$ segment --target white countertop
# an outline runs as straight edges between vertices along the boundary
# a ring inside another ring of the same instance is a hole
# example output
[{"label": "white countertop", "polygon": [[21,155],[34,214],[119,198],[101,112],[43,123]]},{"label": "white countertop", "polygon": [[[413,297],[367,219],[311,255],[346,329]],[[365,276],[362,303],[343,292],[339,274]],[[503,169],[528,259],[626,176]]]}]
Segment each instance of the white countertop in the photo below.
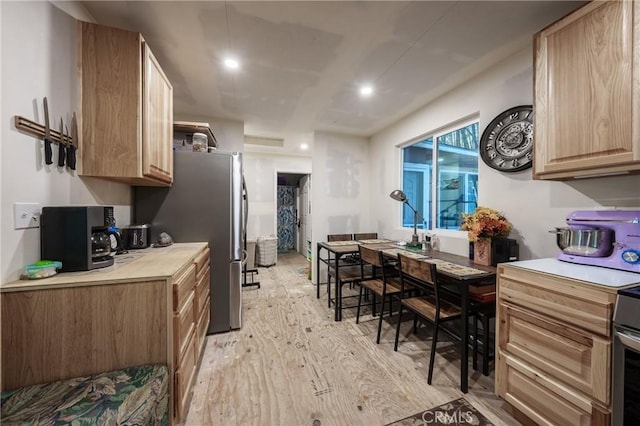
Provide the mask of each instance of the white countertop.
[{"label": "white countertop", "polygon": [[566,277],[609,287],[623,287],[635,284],[640,285],[640,274],[624,271],[601,267],[564,262],[554,258],[539,259],[511,262],[507,263],[514,266],[550,274]]}]

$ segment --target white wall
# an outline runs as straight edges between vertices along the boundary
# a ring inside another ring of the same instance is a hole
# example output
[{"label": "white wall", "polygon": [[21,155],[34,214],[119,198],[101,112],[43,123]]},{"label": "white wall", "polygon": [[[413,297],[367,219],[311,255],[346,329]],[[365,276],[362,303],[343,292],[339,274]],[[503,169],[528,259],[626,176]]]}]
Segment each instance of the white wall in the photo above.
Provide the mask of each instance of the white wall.
[{"label": "white wall", "polygon": [[315,250],[317,241],[325,241],[328,234],[341,233],[380,232],[379,226],[371,221],[373,204],[369,195],[378,190],[370,185],[373,169],[377,175],[376,164],[369,164],[369,142],[366,138],[321,132],[316,132],[314,136],[312,189],[311,194],[312,222],[313,280],[315,284],[317,275],[315,258],[316,254]]},{"label": "white wall", "polygon": [[[2,137],[0,167],[1,182],[0,247],[1,282],[17,279],[24,266],[39,260],[39,228],[15,230],[13,226],[13,206],[15,202],[35,202],[44,205],[114,205],[117,224],[126,225],[131,220],[130,191],[128,186],[95,179],[78,177],[76,173],[56,166],[57,152],[54,148],[54,165],[44,165],[42,141],[19,132],[13,126],[13,116],[18,115],[43,123],[42,99],[47,96],[52,123],[58,123],[61,116],[69,124],[72,112],[77,111],[76,42],[76,24],[74,19],[50,2],[0,2],[1,28],[1,131]],[[66,3],[66,9],[77,17],[87,20],[86,11],[73,3]]]},{"label": "white wall", "polygon": [[[532,49],[528,47],[372,137],[371,155],[372,179],[372,198],[371,202],[372,222],[380,234],[388,237],[408,239],[412,231],[400,229],[401,204],[390,199],[388,195],[393,189],[401,187],[400,154],[399,145],[468,115],[480,113],[480,133],[492,119],[507,108],[523,104],[532,104],[533,92],[532,61]],[[627,208],[640,207],[640,176],[598,178],[571,182],[533,181],[531,169],[513,173],[503,173],[490,168],[479,159],[479,204],[501,210],[515,227],[511,236],[519,241],[521,259],[527,259],[554,256],[558,250],[555,244],[555,237],[547,232],[554,227],[564,225],[567,213],[577,209],[592,209],[618,207]],[[462,255],[468,255],[468,243],[464,231],[440,231],[438,236],[442,250]]]},{"label": "white wall", "polygon": [[312,170],[311,157],[245,152],[243,168],[249,197],[249,212],[247,228],[247,240],[255,240],[259,236],[277,235],[276,223],[277,199],[277,173],[311,174]]}]

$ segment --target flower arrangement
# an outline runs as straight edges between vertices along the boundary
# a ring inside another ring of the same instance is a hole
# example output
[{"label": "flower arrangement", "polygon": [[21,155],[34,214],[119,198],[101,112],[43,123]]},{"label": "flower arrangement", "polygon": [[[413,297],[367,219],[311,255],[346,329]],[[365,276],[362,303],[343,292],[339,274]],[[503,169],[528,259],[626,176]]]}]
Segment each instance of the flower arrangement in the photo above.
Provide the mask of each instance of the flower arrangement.
[{"label": "flower arrangement", "polygon": [[504,216],[499,212],[493,209],[486,207],[478,206],[475,211],[471,214],[462,213],[462,223],[460,229],[468,231],[468,235],[469,241],[490,240],[495,237],[509,236],[512,226]]}]

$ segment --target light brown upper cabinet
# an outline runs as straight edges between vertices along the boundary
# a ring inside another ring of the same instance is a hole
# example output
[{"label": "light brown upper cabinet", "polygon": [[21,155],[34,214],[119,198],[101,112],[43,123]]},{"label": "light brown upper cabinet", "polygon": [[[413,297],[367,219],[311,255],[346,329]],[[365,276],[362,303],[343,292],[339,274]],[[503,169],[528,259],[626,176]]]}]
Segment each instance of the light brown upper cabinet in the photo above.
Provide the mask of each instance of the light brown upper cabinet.
[{"label": "light brown upper cabinet", "polygon": [[539,179],[566,179],[640,172],[640,3],[629,1],[595,1],[588,4],[536,34],[534,41],[534,178]]},{"label": "light brown upper cabinet", "polygon": [[81,160],[80,175],[93,176],[140,186],[170,186],[173,178],[173,88],[141,34],[80,21],[78,26],[79,54],[79,67],[81,86],[80,142],[79,153]]}]

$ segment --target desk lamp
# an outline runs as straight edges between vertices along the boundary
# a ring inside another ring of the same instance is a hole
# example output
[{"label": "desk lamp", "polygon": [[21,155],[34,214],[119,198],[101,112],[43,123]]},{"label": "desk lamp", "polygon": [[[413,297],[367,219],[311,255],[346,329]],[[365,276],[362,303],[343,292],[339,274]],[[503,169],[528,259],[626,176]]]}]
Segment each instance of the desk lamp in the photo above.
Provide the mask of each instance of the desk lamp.
[{"label": "desk lamp", "polygon": [[419,238],[417,232],[417,222],[419,213],[414,207],[409,204],[408,199],[405,193],[401,190],[397,189],[390,192],[390,197],[395,200],[402,202],[408,206],[414,213],[414,231],[412,236],[412,240],[410,245],[415,247],[420,246]]}]

